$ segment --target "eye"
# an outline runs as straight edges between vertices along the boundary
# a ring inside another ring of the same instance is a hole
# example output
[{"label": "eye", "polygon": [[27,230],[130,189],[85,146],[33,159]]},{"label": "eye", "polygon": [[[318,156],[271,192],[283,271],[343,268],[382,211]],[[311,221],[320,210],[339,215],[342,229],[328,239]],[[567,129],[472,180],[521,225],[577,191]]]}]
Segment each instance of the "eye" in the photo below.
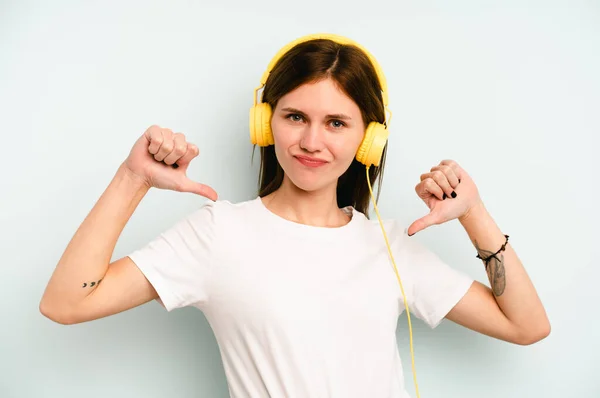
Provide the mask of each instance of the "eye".
[{"label": "eye", "polygon": [[334,128],[338,129],[346,126],[346,124],[340,120],[332,120],[331,122]]},{"label": "eye", "polygon": [[286,117],[286,119],[288,119],[294,122],[299,122],[303,120],[303,119],[302,115],[298,114],[297,114],[291,113],[293,114],[288,114]]}]

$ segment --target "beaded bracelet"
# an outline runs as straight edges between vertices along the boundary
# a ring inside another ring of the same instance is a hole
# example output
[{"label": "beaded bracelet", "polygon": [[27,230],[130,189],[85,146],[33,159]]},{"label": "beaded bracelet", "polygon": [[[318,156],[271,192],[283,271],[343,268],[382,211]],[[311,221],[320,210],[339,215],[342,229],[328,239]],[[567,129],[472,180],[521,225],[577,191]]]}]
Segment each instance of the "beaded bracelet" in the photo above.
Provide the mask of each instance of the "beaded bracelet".
[{"label": "beaded bracelet", "polygon": [[486,258],[482,258],[478,253],[476,257],[483,260],[485,263],[485,265],[486,271],[489,265],[489,261],[493,258],[496,258],[496,260],[501,261],[495,256],[498,254],[502,251],[504,251],[508,242],[509,236],[510,235],[504,235],[506,239],[505,243],[503,244],[499,250],[495,253]]}]

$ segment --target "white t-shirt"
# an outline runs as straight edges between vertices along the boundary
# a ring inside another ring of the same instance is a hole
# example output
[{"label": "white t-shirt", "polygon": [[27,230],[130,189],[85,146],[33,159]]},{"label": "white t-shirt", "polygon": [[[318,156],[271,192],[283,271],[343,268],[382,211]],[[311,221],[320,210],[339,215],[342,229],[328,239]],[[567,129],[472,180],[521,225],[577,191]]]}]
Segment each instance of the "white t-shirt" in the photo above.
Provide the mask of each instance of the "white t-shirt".
[{"label": "white t-shirt", "polygon": [[[400,287],[377,218],[370,220],[352,207],[344,209],[352,218],[348,224],[337,228],[314,227],[290,221],[271,213],[258,198],[238,203],[226,201],[208,202],[130,256],[159,293],[159,301],[168,311],[187,306],[194,306],[202,311],[212,328],[218,343],[231,396],[237,398],[259,397],[328,398],[408,398],[396,338],[397,319],[405,309]],[[451,268],[406,233],[406,228],[393,221],[385,221],[384,225],[408,301],[410,312],[434,329],[467,291],[474,279]]]}]

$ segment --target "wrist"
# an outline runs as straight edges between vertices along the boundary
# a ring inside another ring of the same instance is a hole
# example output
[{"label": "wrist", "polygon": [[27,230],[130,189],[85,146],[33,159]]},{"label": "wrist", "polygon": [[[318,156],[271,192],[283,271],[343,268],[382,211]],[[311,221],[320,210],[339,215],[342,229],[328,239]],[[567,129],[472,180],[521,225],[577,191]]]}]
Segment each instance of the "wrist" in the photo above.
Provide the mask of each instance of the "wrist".
[{"label": "wrist", "polygon": [[467,210],[463,215],[458,218],[460,223],[464,225],[466,223],[470,222],[474,220],[482,219],[489,215],[486,208],[481,200]]},{"label": "wrist", "polygon": [[133,188],[139,190],[148,191],[151,187],[148,181],[144,178],[140,176],[135,173],[123,163],[122,163],[117,171],[116,178],[122,181]]}]

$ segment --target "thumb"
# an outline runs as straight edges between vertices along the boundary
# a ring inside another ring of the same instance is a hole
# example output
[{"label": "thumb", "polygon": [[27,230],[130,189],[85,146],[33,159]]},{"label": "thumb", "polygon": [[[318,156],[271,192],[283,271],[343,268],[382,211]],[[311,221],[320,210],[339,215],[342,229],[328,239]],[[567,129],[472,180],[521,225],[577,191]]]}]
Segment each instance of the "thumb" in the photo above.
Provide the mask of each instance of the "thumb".
[{"label": "thumb", "polygon": [[408,235],[411,236],[418,232],[419,232],[433,225],[439,224],[437,217],[434,213],[430,213],[425,216],[413,222],[409,227],[407,231]]},{"label": "thumb", "polygon": [[188,177],[184,177],[181,182],[180,187],[179,186],[181,192],[188,192],[196,194],[205,197],[214,201],[218,200],[218,195],[215,190],[211,187],[207,185],[194,181],[190,180]]}]

